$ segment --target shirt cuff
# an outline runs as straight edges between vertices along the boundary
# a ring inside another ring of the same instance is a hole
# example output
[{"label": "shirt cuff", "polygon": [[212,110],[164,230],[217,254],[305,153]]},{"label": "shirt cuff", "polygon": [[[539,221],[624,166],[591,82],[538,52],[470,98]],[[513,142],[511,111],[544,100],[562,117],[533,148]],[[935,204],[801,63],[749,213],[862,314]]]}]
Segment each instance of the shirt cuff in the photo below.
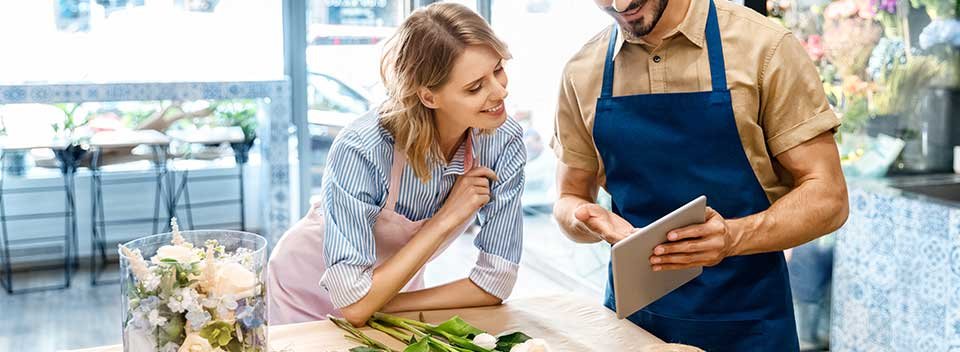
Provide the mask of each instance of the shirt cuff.
[{"label": "shirt cuff", "polygon": [[327,269],[320,281],[319,285],[328,292],[333,306],[338,309],[345,307],[357,302],[368,293],[372,285],[372,272],[369,267],[344,264],[337,264]]},{"label": "shirt cuff", "polygon": [[476,265],[470,273],[469,279],[475,284],[486,292],[502,300],[506,300],[512,291],[517,278],[518,264],[512,262],[499,256],[484,252],[480,252]]},{"label": "shirt cuff", "polygon": [[565,148],[556,137],[552,137],[549,144],[557,158],[559,160],[564,164],[571,167],[588,171],[598,171],[599,167],[599,163],[596,155],[588,155],[576,152]]},{"label": "shirt cuff", "polygon": [[840,125],[840,121],[832,110],[826,110],[798,124],[779,134],[768,139],[767,143],[773,156],[776,156],[812,139],[817,136],[826,132],[831,131],[835,132]]}]

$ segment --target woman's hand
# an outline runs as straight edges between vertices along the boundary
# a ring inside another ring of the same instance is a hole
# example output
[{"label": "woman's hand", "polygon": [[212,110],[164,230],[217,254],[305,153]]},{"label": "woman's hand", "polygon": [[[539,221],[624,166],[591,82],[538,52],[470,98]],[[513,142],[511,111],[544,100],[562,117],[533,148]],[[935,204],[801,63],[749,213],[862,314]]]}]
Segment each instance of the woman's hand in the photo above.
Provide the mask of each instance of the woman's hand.
[{"label": "woman's hand", "polygon": [[481,208],[491,200],[490,184],[498,178],[494,171],[485,167],[476,167],[466,173],[458,178],[443,205],[435,216],[439,221],[443,221],[451,227],[456,227],[467,221]]},{"label": "woman's hand", "polygon": [[[426,263],[448,237],[462,224],[468,220],[476,211],[489,202],[491,197],[490,184],[497,177],[490,168],[477,167],[459,177],[441,209],[418,231],[416,235],[396,253],[380,266],[374,269],[372,286],[366,296],[353,304],[339,309],[344,317],[354,326],[362,326],[374,312],[381,310]],[[457,296],[461,299],[465,299],[464,292],[468,292],[470,300],[463,304],[480,305],[495,304],[500,300],[488,294],[474,295],[476,291],[483,292],[479,288],[475,290],[463,289],[471,286],[461,283],[458,290],[441,290],[445,292],[459,292],[448,296]],[[400,300],[392,309],[416,307],[407,305],[409,301]],[[415,295],[409,297],[433,297],[428,289],[425,296]]]}]

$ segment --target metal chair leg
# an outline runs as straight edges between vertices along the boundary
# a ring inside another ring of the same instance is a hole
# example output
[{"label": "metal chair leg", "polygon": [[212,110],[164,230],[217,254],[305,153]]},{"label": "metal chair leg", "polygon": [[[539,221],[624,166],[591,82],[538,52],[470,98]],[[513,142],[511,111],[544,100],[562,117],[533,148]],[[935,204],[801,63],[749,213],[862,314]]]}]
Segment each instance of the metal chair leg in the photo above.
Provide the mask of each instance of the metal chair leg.
[{"label": "metal chair leg", "polygon": [[194,229],[194,224],[192,210],[192,203],[190,199],[189,186],[189,181],[188,183],[189,175],[189,170],[184,170],[181,188],[185,202],[185,211],[187,215],[188,226],[191,230]]},{"label": "metal chair leg", "polygon": [[244,164],[242,163],[238,165],[239,171],[239,196],[240,202],[239,206],[240,210],[240,219],[241,231],[246,231],[245,210],[245,197],[244,168]]}]

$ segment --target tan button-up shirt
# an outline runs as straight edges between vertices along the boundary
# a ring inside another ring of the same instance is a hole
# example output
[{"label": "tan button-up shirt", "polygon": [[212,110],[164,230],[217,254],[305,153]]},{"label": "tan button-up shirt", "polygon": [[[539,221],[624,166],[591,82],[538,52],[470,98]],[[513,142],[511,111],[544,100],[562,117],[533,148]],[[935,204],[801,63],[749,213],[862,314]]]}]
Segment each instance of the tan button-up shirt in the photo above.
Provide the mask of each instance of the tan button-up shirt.
[{"label": "tan button-up shirt", "polygon": [[[776,156],[825,132],[835,131],[839,123],[826,98],[818,72],[799,41],[786,29],[748,8],[723,0],[715,0],[726,68],[726,76],[731,95],[736,124],[745,153],[759,181],[771,202],[786,194],[794,185],[791,177],[776,160]],[[705,28],[710,0],[692,0],[683,21],[675,30],[667,35],[658,47],[641,41],[624,41],[622,33],[615,49],[615,63],[614,96],[659,93],[706,91],[711,89],[710,70],[705,37]],[[601,184],[605,184],[604,168],[593,138],[594,113],[601,89],[604,61],[611,31],[608,26],[588,42],[567,64],[563,73],[554,132],[551,144],[560,161],[571,167],[596,172]]]}]

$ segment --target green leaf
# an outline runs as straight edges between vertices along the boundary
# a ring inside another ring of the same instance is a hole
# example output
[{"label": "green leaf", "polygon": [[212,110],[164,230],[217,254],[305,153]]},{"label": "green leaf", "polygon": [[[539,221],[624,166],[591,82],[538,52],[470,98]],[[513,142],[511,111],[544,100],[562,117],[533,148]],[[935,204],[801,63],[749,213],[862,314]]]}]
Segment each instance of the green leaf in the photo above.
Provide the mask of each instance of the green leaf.
[{"label": "green leaf", "polygon": [[228,345],[233,338],[233,325],[227,323],[222,321],[219,321],[210,323],[203,327],[200,332],[200,336],[208,340],[209,343],[214,347],[224,347]]},{"label": "green leaf", "polygon": [[349,352],[384,352],[387,350],[365,346],[359,346],[350,349]]},{"label": "green leaf", "polygon": [[416,343],[407,346],[402,352],[431,352],[431,347],[429,343],[429,337],[418,340]]},{"label": "green leaf", "polygon": [[232,340],[225,345],[226,349],[230,352],[243,352],[243,347],[238,340]]},{"label": "green leaf", "polygon": [[509,352],[512,347],[519,344],[531,339],[531,337],[521,332],[515,332],[510,334],[498,337],[497,346],[495,350],[503,352]]},{"label": "green leaf", "polygon": [[471,339],[466,338],[453,335],[444,331],[436,329],[427,329],[432,333],[439,334],[447,340],[455,347],[462,348],[470,351],[479,352],[491,352],[491,350],[486,349],[473,343]]},{"label": "green leaf", "polygon": [[449,345],[438,339],[434,338],[429,338],[428,343],[431,347],[431,352],[471,352],[470,350],[464,349],[454,346]]},{"label": "green leaf", "polygon": [[479,334],[484,333],[484,331],[473,326],[463,320],[459,316],[455,316],[439,325],[435,329],[446,332],[455,336],[471,339]]},{"label": "green leaf", "polygon": [[164,258],[159,261],[163,263],[168,263],[177,264],[178,262],[176,259],[172,258]]},{"label": "green leaf", "polygon": [[218,338],[218,344],[221,346],[225,346],[230,343],[231,339],[232,341],[232,337],[230,334],[222,333]]},{"label": "green leaf", "polygon": [[172,314],[168,319],[167,323],[162,326],[161,328],[164,334],[168,341],[181,341],[180,338],[183,332],[184,323],[184,319],[182,314]]},{"label": "green leaf", "polygon": [[176,276],[175,272],[164,270],[161,276],[161,281],[159,286],[160,294],[160,299],[166,299],[172,293],[176,283]]}]

